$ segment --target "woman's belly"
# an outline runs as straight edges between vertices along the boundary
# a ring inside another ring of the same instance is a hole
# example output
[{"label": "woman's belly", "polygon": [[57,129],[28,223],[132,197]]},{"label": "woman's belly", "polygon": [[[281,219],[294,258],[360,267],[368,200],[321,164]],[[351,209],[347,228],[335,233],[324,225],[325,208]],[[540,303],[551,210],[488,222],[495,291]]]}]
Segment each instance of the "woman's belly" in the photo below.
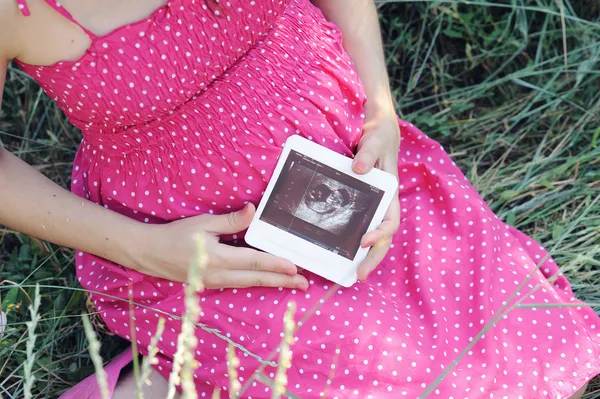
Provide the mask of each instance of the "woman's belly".
[{"label": "woman's belly", "polygon": [[[247,202],[258,202],[267,184],[284,142],[290,135],[300,134],[350,157],[362,131],[364,92],[351,61],[342,46],[340,33],[322,17],[319,10],[307,3],[292,17],[280,20],[269,36],[250,51],[233,67],[200,95],[192,98],[166,118],[110,135],[86,134],[75,161],[72,190],[76,193],[113,210],[145,222],[161,222],[204,213],[225,213],[241,208]],[[127,153],[112,151],[114,143],[120,149],[126,144]]]}]

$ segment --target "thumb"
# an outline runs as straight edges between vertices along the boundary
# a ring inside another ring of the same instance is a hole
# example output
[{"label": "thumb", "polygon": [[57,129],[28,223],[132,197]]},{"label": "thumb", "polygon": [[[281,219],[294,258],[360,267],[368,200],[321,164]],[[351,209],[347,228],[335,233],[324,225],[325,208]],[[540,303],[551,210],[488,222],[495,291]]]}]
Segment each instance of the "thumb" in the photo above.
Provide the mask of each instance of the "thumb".
[{"label": "thumb", "polygon": [[249,203],[242,209],[238,211],[226,214],[212,216],[209,223],[208,222],[207,230],[217,235],[234,234],[247,229],[251,222],[255,213],[255,208],[253,204]]},{"label": "thumb", "polygon": [[358,174],[365,174],[371,171],[378,159],[377,155],[373,148],[366,142],[358,151],[353,161],[352,168],[353,171]]}]

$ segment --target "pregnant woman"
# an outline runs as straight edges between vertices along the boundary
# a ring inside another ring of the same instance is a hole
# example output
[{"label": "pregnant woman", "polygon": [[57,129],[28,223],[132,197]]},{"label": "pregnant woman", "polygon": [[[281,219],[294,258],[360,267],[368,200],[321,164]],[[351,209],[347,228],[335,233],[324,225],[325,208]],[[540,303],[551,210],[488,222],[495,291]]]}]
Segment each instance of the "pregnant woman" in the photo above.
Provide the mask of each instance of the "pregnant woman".
[{"label": "pregnant woman", "polygon": [[[205,278],[208,289],[200,295],[203,323],[223,336],[198,328],[196,386],[201,396],[209,396],[215,387],[228,386],[225,336],[253,355],[241,355],[240,376],[245,382],[279,342],[283,316],[288,300],[298,303],[298,320],[318,304],[320,308],[297,330],[292,366],[288,373],[288,390],[303,398],[329,397],[384,398],[416,398],[445,370],[451,369],[432,393],[432,398],[578,398],[588,381],[600,371],[600,320],[589,307],[560,307],[576,302],[567,280],[539,244],[505,224],[491,212],[441,147],[409,123],[396,120],[383,59],[375,6],[368,0],[123,0],[0,0],[0,76],[4,79],[7,63],[12,58],[52,97],[84,136],[75,160],[70,194],[6,151],[0,152],[0,223],[42,239],[77,249],[76,272],[81,285],[91,292],[94,305],[112,332],[132,340],[128,298],[134,300],[135,338],[143,355],[162,315],[181,316],[184,307],[182,283],[194,248],[193,235],[205,233],[210,260]],[[282,260],[239,245],[287,137],[299,134],[347,156],[355,156],[354,171],[364,174],[375,166],[399,175],[399,199],[393,203],[382,225],[362,239],[372,249],[358,272],[362,281],[347,289],[338,287],[326,301],[320,301],[333,285]],[[179,317],[169,317],[159,348],[155,392],[166,384],[180,328]],[[507,301],[560,306],[509,311],[453,364]],[[244,395],[254,398],[271,397],[263,384],[253,383]],[[126,355],[110,378],[112,390]]]}]

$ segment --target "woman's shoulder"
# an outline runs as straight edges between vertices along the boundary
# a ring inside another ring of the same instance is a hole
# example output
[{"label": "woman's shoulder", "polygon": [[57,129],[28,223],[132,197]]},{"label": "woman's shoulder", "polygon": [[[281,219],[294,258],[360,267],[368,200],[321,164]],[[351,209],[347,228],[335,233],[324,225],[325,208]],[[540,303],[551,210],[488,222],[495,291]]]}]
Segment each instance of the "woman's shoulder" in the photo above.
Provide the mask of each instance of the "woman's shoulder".
[{"label": "woman's shoulder", "polygon": [[15,57],[18,55],[19,43],[19,19],[23,16],[18,8],[16,0],[0,0],[0,59],[10,59]]}]

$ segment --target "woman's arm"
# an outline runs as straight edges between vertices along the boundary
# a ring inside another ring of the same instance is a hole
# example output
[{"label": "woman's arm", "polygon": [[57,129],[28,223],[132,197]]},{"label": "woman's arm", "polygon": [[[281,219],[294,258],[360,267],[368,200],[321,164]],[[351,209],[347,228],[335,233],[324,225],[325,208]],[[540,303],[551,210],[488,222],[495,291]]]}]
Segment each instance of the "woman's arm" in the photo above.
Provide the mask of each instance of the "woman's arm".
[{"label": "woman's arm", "polygon": [[140,235],[139,227],[140,223],[76,196],[54,183],[36,170],[7,151],[0,148],[0,223],[17,231],[60,245],[85,251],[129,267],[136,267],[132,250],[137,245],[135,241]]},{"label": "woman's arm", "polygon": [[[376,8],[373,0],[312,0],[315,5],[321,9],[325,17],[339,27],[344,37],[343,45],[353,61],[359,76],[364,86],[367,97],[365,108],[365,121],[361,138],[353,163],[354,172],[362,174],[367,173],[375,166],[396,176],[398,175],[398,152],[400,144],[400,131],[396,115],[384,58],[382,42]],[[390,247],[393,236],[398,229],[400,221],[400,205],[397,196],[390,206],[382,223],[376,230],[369,232],[362,238],[361,245],[365,247],[371,247],[366,259],[362,262],[358,270],[359,279],[364,280],[378,265],[384,258]]]},{"label": "woman's arm", "polygon": [[[139,237],[136,222],[76,196],[59,186],[0,146],[0,224],[35,237],[61,245],[86,251],[129,267],[135,267],[135,262],[130,250],[136,244],[132,241]],[[0,93],[2,93],[7,69],[7,60],[0,57]]]},{"label": "woman's arm", "polygon": [[344,37],[344,47],[352,59],[365,88],[367,98],[366,111],[368,120],[382,114],[396,115],[387,72],[385,62],[377,11],[373,0],[311,0],[315,5],[321,9],[325,17],[339,27]]},{"label": "woman's arm", "polygon": [[[35,237],[68,247],[83,250],[129,267],[136,266],[130,249],[135,246],[133,241],[139,236],[138,223],[95,204],[80,198],[57,185],[33,168],[0,146],[0,224]],[[18,11],[12,2],[0,1],[0,108],[2,104],[2,97],[7,71],[8,60],[18,55],[19,44],[13,33],[18,31],[15,21]]]},{"label": "woman's arm", "polygon": [[151,225],[135,221],[75,195],[57,185],[36,170],[5,150],[0,149],[0,223],[23,233],[60,245],[85,251],[146,274],[182,282],[186,281],[188,267],[196,251],[195,235],[204,234],[209,260],[204,278],[207,288],[236,288],[254,286],[288,287],[307,290],[308,283],[291,262],[252,249],[232,247],[218,242],[219,234],[234,234],[246,229],[253,218],[254,207],[249,206],[240,211],[224,215],[203,215],[162,225]]}]

